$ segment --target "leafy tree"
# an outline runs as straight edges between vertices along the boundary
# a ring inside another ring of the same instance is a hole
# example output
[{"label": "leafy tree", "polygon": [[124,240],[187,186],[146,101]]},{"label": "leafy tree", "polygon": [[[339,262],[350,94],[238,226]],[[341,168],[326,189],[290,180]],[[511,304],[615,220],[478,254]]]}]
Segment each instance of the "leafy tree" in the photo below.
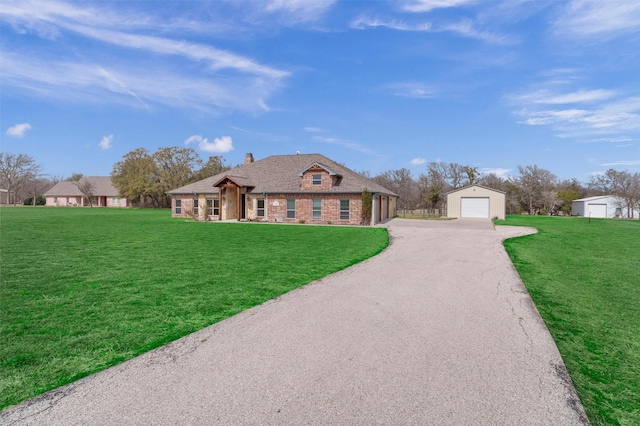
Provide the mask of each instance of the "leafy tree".
[{"label": "leafy tree", "polygon": [[216,175],[225,171],[230,170],[230,166],[226,165],[224,157],[220,156],[210,156],[206,163],[204,165],[196,174],[195,179],[199,180]]},{"label": "leafy tree", "polygon": [[572,207],[572,203],[574,200],[582,198],[585,194],[585,190],[581,184],[575,179],[571,179],[560,182],[557,187],[557,196],[560,202],[558,209],[558,211],[564,212],[566,214],[571,214]]},{"label": "leafy tree", "polygon": [[193,171],[202,167],[202,160],[193,148],[170,147],[161,148],[151,156],[155,165],[155,178],[154,191],[161,207],[170,207],[170,198],[167,194],[168,191],[180,187],[197,180],[197,174]]},{"label": "leafy tree", "polygon": [[25,154],[20,154],[0,153],[0,182],[8,192],[8,203],[17,203],[18,197],[23,190],[27,187],[27,185],[38,179],[41,173],[41,166],[35,162],[33,158]]},{"label": "leafy tree", "polygon": [[126,154],[121,161],[114,165],[111,175],[113,184],[118,190],[121,196],[129,199],[137,205],[151,205],[165,208],[170,206],[170,198],[167,194],[168,191],[200,179],[198,173],[202,168],[202,160],[192,148],[164,147],[152,154],[143,148],[139,148]]},{"label": "leafy tree", "polygon": [[146,200],[155,196],[154,182],[156,181],[155,164],[153,159],[145,148],[139,148],[124,155],[123,160],[114,164],[111,176],[113,185],[117,188],[121,197],[125,197],[133,203],[139,205],[144,205]]}]

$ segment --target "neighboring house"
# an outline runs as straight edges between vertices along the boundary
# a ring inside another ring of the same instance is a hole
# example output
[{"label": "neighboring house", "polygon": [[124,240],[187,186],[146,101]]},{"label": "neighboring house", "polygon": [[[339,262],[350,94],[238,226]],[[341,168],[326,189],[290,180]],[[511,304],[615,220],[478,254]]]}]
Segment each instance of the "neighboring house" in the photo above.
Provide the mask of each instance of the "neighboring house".
[{"label": "neighboring house", "polygon": [[[110,176],[91,176],[87,177],[83,177],[77,184],[70,181],[63,181],[56,184],[44,194],[46,201],[46,206],[87,206],[91,205],[99,207],[128,207],[127,199],[119,197],[118,191],[112,184]],[[81,187],[87,182],[91,183],[92,193],[91,201],[86,197],[78,187],[78,183]]]},{"label": "neighboring house", "polygon": [[597,218],[623,218],[632,217],[636,218],[640,217],[640,211],[634,210],[630,216],[626,204],[622,198],[612,195],[605,195],[603,196],[596,196],[572,201],[572,215]]},{"label": "neighboring house", "polygon": [[472,185],[466,187],[457,189],[447,193],[447,217],[452,218],[490,218],[505,219],[506,207],[506,194],[501,191],[477,185]]},{"label": "neighboring house", "polygon": [[389,190],[320,154],[275,155],[255,162],[252,154],[246,154],[244,165],[168,192],[172,198],[172,216],[177,217],[194,217],[200,220],[262,220],[270,222],[297,223],[328,223],[358,225],[362,223],[362,194],[365,190],[372,193],[372,225],[395,217],[398,196]]}]

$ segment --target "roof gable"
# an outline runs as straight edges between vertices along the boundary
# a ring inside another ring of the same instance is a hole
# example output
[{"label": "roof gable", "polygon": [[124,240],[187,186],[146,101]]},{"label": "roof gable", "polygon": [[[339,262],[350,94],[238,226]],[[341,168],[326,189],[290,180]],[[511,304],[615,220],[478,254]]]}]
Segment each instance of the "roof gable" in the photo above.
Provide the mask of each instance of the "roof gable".
[{"label": "roof gable", "polygon": [[476,184],[472,184],[474,185],[469,185],[459,188],[457,188],[446,193],[446,195],[465,190],[471,188],[475,188],[473,187],[479,188],[490,191],[492,191],[503,194],[506,194],[506,192],[492,188]]},{"label": "roof gable", "polygon": [[360,193],[365,189],[371,192],[397,196],[396,194],[373,181],[343,166],[320,154],[294,154],[292,155],[274,155],[251,163],[240,165],[231,170],[218,174],[194,183],[169,191],[169,194],[217,193],[219,189],[215,186],[227,178],[235,183],[247,188],[249,193],[307,193],[301,187],[301,179],[300,174],[314,167],[319,167],[334,175],[342,178],[339,185],[322,192],[333,193]]},{"label": "roof gable", "polygon": [[318,168],[325,170],[330,176],[341,176],[341,175],[332,170],[328,167],[318,162],[314,162],[299,173],[298,174],[299,177],[302,177],[307,171]]},{"label": "roof gable", "polygon": [[[80,179],[79,183],[82,184],[88,181],[92,187],[94,196],[101,196],[118,197],[120,192],[112,185],[111,177],[107,176],[87,176]],[[61,181],[44,193],[44,197],[51,196],[82,196],[84,195],[73,181]]]}]

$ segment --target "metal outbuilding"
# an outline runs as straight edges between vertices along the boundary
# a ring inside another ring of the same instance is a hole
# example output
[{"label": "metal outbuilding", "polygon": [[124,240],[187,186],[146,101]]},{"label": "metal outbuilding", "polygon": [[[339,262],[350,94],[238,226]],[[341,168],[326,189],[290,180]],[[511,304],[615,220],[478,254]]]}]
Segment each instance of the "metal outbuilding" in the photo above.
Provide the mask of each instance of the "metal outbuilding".
[{"label": "metal outbuilding", "polygon": [[506,196],[505,192],[477,185],[472,185],[466,187],[457,189],[447,193],[447,217],[454,218],[490,218],[505,219],[506,209]]},{"label": "metal outbuilding", "polygon": [[630,216],[626,205],[621,198],[613,195],[606,195],[602,196],[596,196],[587,198],[579,199],[572,201],[572,216],[579,216],[597,218],[613,218],[636,217],[640,216],[640,212],[636,210]]}]

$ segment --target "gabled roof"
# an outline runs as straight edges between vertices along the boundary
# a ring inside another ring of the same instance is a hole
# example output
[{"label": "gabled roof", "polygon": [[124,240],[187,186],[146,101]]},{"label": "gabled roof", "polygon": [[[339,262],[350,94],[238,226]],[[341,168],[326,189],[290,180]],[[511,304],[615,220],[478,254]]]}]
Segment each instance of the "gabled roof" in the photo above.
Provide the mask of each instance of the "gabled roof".
[{"label": "gabled roof", "polygon": [[506,192],[492,188],[483,186],[481,185],[475,184],[473,185],[469,185],[459,188],[450,191],[446,193],[446,195],[460,191],[470,188],[476,187],[491,191],[493,191],[499,193],[506,194]]},{"label": "gabled roof", "polygon": [[[275,155],[250,163],[241,165],[233,169],[185,186],[171,190],[168,194],[215,194],[219,189],[213,186],[227,178],[247,188],[248,192],[253,193],[360,193],[365,189],[371,192],[395,196],[398,195],[373,181],[343,166],[320,154],[296,154],[292,155]],[[325,191],[302,191],[301,186],[300,170],[303,173],[315,165],[321,167],[331,174],[342,176],[338,184]]]},{"label": "gabled roof", "polygon": [[620,198],[614,195],[602,195],[600,196],[594,196],[581,199],[577,199],[572,201],[574,202],[595,201],[595,200],[613,198],[617,199]]},{"label": "gabled roof", "polygon": [[341,176],[341,175],[335,172],[326,166],[318,162],[313,162],[312,164],[307,167],[298,174],[299,177],[303,177],[304,173],[313,168],[322,168],[332,176]]},{"label": "gabled roof", "polygon": [[[88,181],[92,184],[94,197],[95,196],[119,197],[118,191],[112,184],[110,176],[89,176],[88,177],[84,177],[78,182],[81,184]],[[84,194],[80,191],[75,183],[70,181],[60,181],[44,194],[45,197],[49,196],[83,196]]]}]

